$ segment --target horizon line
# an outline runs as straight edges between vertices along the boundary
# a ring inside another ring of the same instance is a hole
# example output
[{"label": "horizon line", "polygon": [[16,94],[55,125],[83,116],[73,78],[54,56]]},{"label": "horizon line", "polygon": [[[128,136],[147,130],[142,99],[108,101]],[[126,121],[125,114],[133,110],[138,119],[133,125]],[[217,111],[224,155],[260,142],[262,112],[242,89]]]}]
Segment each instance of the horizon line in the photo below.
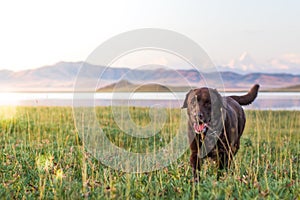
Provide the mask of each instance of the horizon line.
[{"label": "horizon line", "polygon": [[[132,70],[137,68],[126,67],[116,66],[108,66],[93,64],[86,61],[59,61],[52,64],[47,64],[39,66],[40,67],[21,69],[17,70],[13,70],[5,68],[0,68],[0,72],[3,71],[9,71],[15,73],[27,71],[31,71],[43,68],[50,67],[61,64],[69,63],[70,64],[82,64],[84,63],[93,66],[105,67],[119,69],[127,69]],[[278,74],[297,75],[295,76],[300,75],[300,73],[288,72],[276,72],[256,71],[245,71],[237,69],[220,69],[221,66],[221,68],[225,67],[229,67],[226,65],[215,65],[214,67],[218,70],[211,72],[201,72],[199,69],[200,73],[211,73],[218,72],[225,73],[227,72],[234,73],[242,75],[255,74],[255,73],[264,74]],[[192,67],[190,68],[178,68],[172,70],[196,70],[198,70]],[[160,67],[153,69],[148,68],[150,69],[145,68],[145,70],[153,70],[158,69],[164,69],[163,66],[163,65],[161,65],[162,67],[160,68]],[[154,64],[152,65],[156,65],[158,64]]]}]

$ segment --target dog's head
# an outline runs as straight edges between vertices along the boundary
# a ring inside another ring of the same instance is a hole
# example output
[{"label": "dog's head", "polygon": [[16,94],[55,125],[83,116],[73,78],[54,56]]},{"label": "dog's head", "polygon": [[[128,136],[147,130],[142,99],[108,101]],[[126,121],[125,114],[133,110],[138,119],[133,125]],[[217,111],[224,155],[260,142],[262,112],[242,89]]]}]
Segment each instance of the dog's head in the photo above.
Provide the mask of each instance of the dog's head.
[{"label": "dog's head", "polygon": [[209,129],[214,129],[218,121],[220,121],[221,115],[221,110],[224,106],[223,100],[220,94],[214,89],[203,87],[205,88],[194,89],[189,91],[186,95],[182,108],[187,108],[187,112],[189,117],[189,122],[193,128],[195,133],[205,135]]}]

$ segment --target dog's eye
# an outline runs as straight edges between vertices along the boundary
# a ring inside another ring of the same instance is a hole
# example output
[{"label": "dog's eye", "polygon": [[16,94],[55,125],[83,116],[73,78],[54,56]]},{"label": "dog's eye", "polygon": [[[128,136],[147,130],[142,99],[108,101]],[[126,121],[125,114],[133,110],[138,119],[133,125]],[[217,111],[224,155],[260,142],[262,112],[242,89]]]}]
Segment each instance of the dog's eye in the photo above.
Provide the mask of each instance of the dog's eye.
[{"label": "dog's eye", "polygon": [[204,106],[209,107],[210,107],[211,103],[210,105],[210,102],[206,102],[204,105]]}]

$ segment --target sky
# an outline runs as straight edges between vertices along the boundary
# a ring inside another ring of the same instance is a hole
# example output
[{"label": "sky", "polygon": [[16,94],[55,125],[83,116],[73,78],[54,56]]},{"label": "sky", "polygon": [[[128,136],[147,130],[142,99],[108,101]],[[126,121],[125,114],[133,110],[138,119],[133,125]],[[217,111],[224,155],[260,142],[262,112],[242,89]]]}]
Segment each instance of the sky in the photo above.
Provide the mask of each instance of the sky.
[{"label": "sky", "polygon": [[21,70],[49,65],[62,61],[73,62],[86,60],[93,50],[111,37],[127,31],[143,28],[158,28],[171,30],[184,35],[198,43],[206,52],[216,65],[225,66],[229,69],[240,71],[266,71],[300,73],[300,0],[254,0],[248,1],[226,0],[211,0],[207,1],[195,0],[184,1],[176,0],[154,0],[148,1],[134,0],[118,1],[114,0],[106,1],[70,1],[54,0],[50,1],[34,0],[20,1],[12,0],[10,1],[0,1],[0,69]]}]

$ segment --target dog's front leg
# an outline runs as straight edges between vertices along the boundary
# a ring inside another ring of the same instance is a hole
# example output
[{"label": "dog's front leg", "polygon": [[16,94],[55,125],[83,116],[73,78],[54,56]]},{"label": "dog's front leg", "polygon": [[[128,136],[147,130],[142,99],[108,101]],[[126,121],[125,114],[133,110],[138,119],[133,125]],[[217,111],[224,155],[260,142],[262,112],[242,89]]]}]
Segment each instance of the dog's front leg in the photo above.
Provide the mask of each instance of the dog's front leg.
[{"label": "dog's front leg", "polygon": [[191,141],[190,146],[191,151],[190,162],[192,168],[193,174],[194,182],[198,182],[199,180],[199,176],[198,171],[200,171],[202,160],[203,159],[200,159],[198,154],[199,154],[201,147],[200,139],[198,135],[193,135],[193,140],[190,136]]},{"label": "dog's front leg", "polygon": [[198,171],[200,171],[201,163],[201,161],[198,156],[197,152],[192,152],[191,156],[190,157],[190,162],[192,169],[194,182],[198,182],[199,180],[199,176]]}]

